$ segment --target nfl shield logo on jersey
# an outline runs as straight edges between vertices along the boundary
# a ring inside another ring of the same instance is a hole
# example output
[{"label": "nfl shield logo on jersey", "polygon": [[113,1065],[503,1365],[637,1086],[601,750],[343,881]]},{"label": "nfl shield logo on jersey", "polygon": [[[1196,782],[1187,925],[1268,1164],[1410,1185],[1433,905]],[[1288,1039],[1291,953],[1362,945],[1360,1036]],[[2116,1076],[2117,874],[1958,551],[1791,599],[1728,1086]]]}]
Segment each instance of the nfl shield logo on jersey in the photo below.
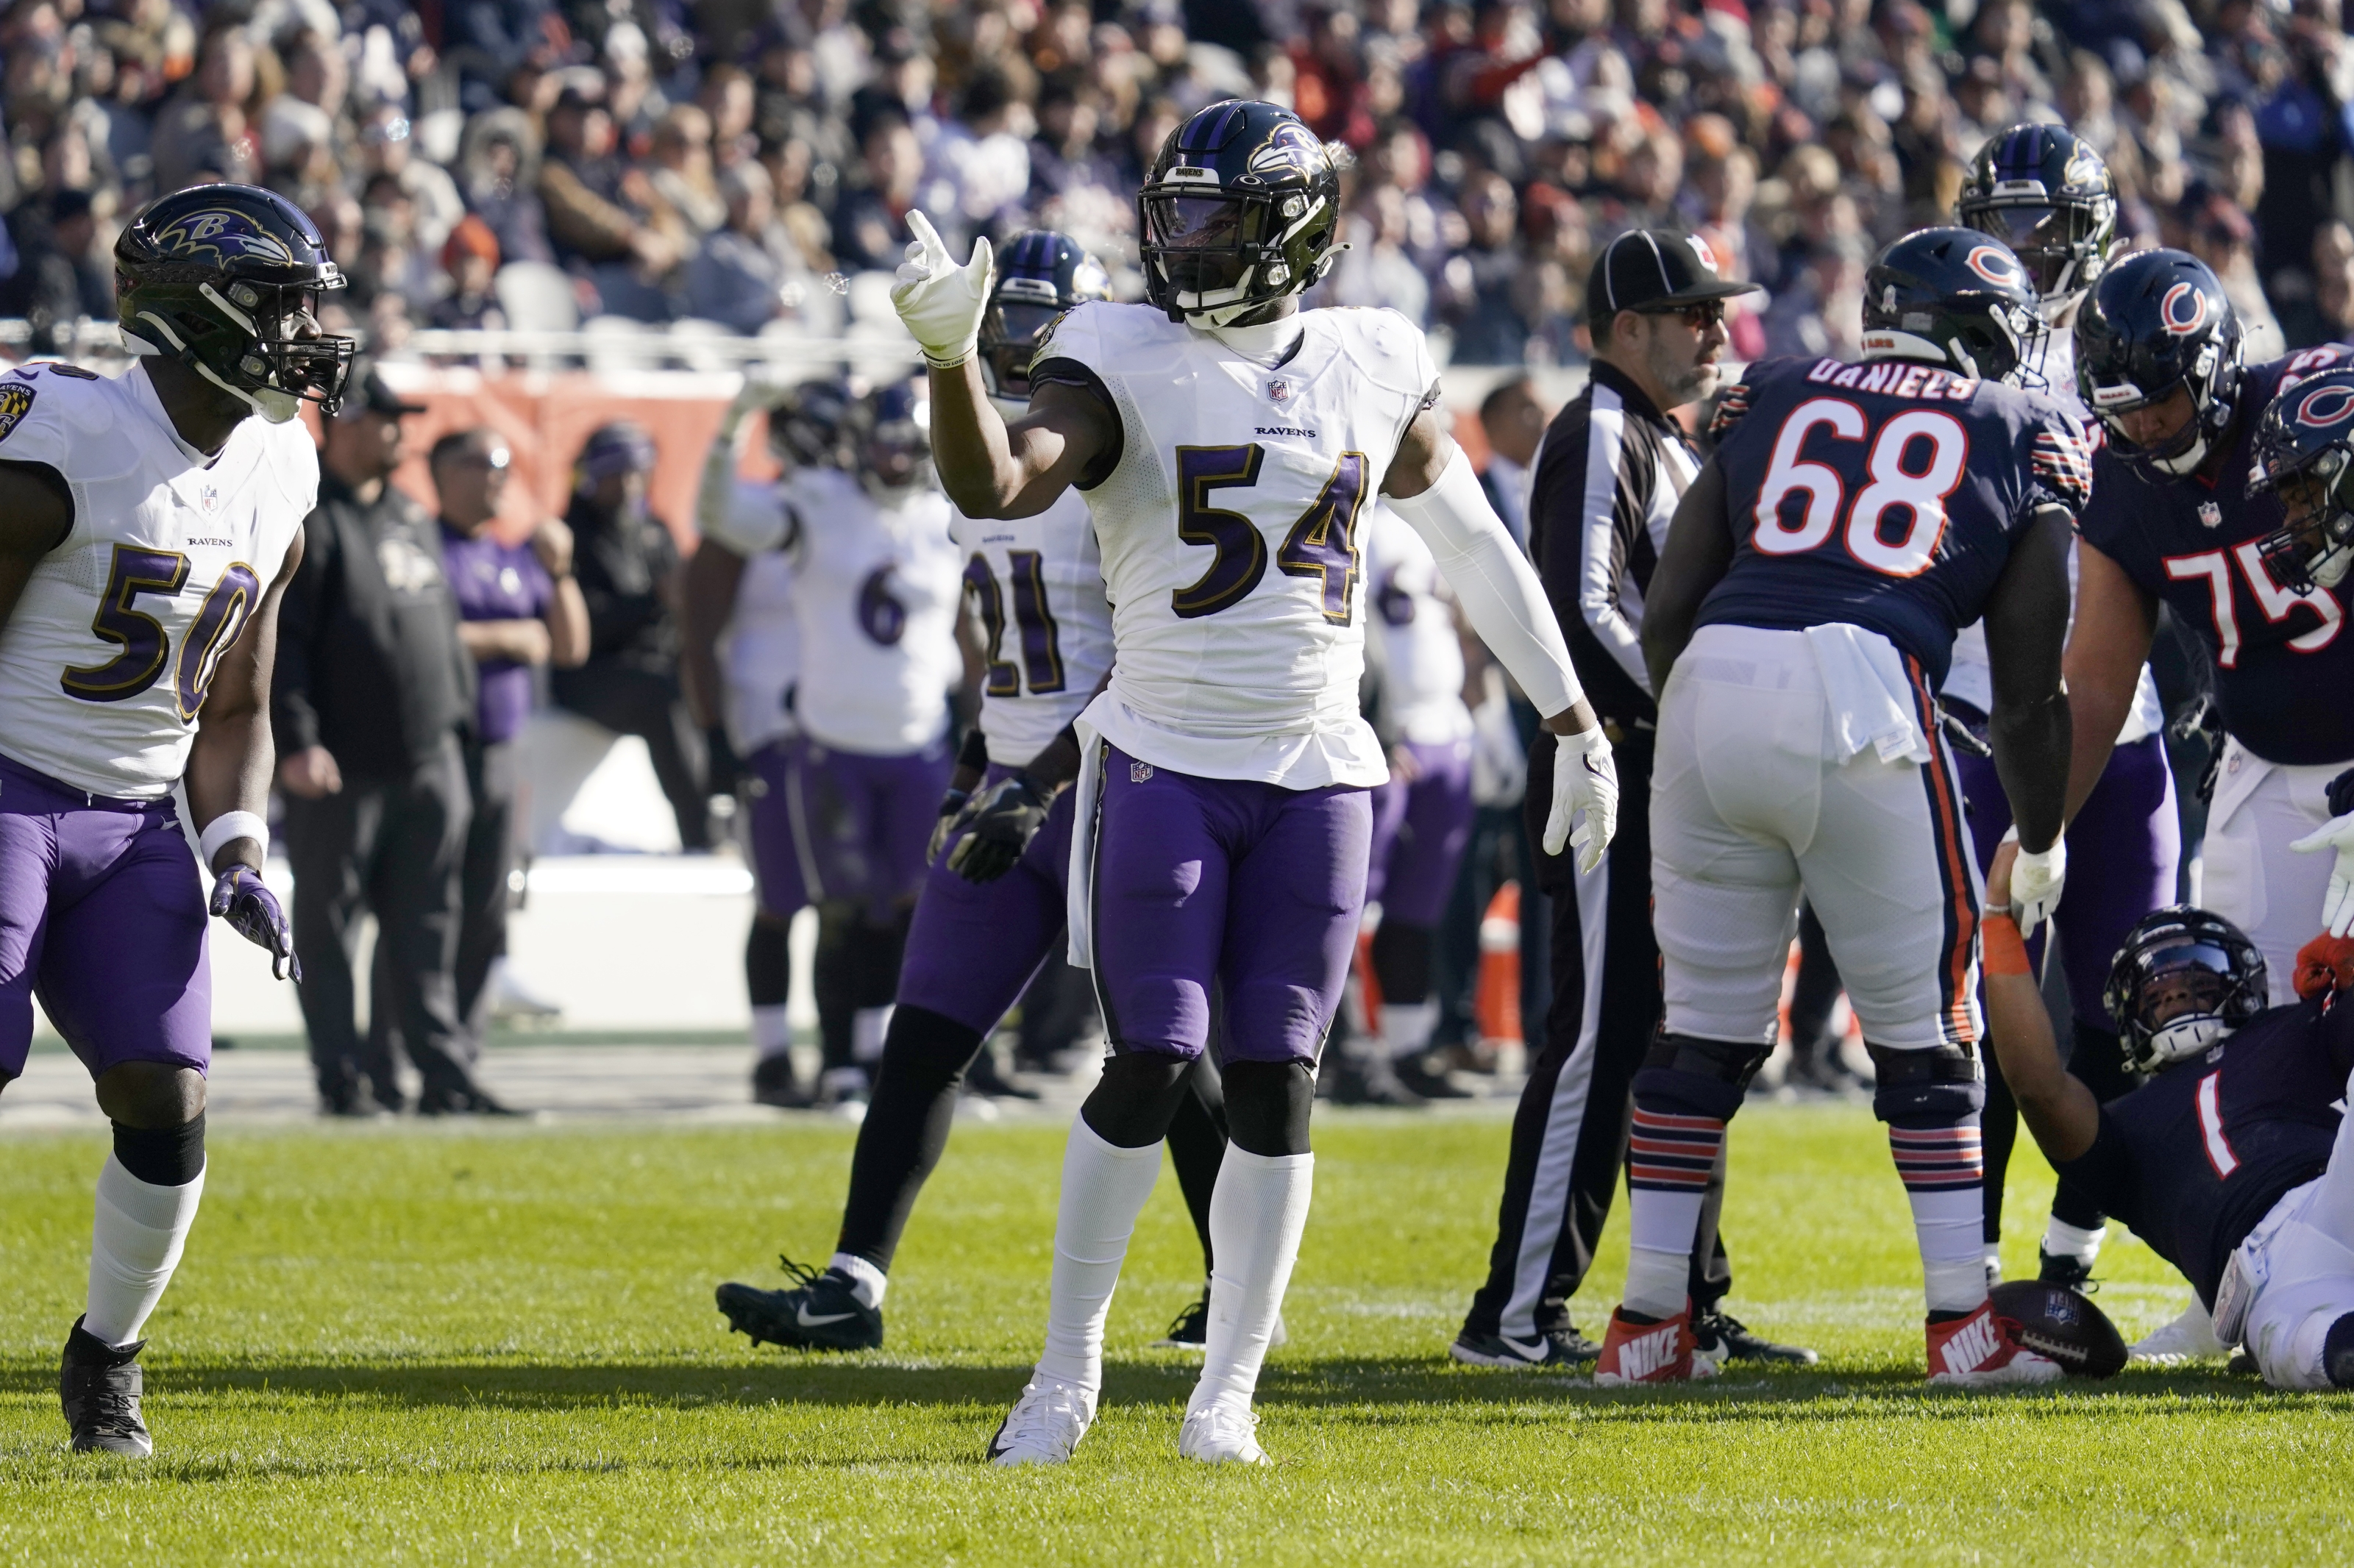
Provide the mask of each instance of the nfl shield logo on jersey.
[{"label": "nfl shield logo on jersey", "polygon": [[2200,502],[2198,509],[2200,519],[2203,526],[2211,529],[2218,527],[2221,521],[2221,514],[2219,504],[2211,501]]},{"label": "nfl shield logo on jersey", "polygon": [[1269,381],[1267,387],[1267,395],[1272,402],[1280,403],[1287,401],[1292,392],[1288,380],[1279,378]]},{"label": "nfl shield logo on jersey", "polygon": [[1140,761],[1131,760],[1129,772],[1131,783],[1140,784],[1149,781],[1153,776],[1154,768],[1150,764]]},{"label": "nfl shield logo on jersey", "polygon": [[199,492],[200,508],[207,515],[217,512],[220,503],[220,493],[217,484],[207,482],[201,485]]}]

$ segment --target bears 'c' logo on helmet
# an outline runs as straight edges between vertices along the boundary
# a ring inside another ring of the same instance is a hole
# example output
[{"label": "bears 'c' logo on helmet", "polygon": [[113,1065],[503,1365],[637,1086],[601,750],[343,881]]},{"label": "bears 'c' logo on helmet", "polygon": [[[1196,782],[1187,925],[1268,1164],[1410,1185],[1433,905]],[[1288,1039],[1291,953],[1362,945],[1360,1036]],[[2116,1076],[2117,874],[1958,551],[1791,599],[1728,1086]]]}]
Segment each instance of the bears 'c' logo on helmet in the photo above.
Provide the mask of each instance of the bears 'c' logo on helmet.
[{"label": "bears 'c' logo on helmet", "polygon": [[2354,387],[2335,385],[2317,388],[2304,397],[2297,408],[2296,416],[2299,423],[2311,428],[2323,429],[2345,423],[2354,413]]},{"label": "bears 'c' logo on helmet", "polygon": [[1969,269],[1988,281],[2003,287],[2025,286],[2025,271],[2009,250],[1994,246],[1978,246],[1964,259]]},{"label": "bears 'c' logo on helmet", "polygon": [[208,259],[222,262],[233,258],[248,258],[291,266],[294,256],[282,240],[266,232],[242,214],[220,209],[189,214],[154,233],[153,239],[159,251],[171,260]]},{"label": "bears 'c' logo on helmet", "polygon": [[2203,291],[2190,282],[2178,282],[2161,298],[2160,319],[2168,334],[2187,336],[2195,333],[2208,321],[2209,306]]}]

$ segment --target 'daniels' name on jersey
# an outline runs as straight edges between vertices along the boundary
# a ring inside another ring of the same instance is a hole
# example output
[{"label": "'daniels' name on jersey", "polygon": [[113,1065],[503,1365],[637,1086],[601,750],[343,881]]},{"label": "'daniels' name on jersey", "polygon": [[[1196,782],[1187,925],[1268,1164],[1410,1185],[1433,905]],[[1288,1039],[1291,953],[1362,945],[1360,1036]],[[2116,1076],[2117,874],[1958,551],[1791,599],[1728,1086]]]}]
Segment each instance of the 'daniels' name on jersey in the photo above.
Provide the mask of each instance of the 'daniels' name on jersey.
[{"label": "'daniels' name on jersey", "polygon": [[1817,362],[1805,376],[1808,382],[1892,397],[1967,403],[1973,397],[1980,382],[1925,365],[1895,361],[1848,364],[1825,358]]}]

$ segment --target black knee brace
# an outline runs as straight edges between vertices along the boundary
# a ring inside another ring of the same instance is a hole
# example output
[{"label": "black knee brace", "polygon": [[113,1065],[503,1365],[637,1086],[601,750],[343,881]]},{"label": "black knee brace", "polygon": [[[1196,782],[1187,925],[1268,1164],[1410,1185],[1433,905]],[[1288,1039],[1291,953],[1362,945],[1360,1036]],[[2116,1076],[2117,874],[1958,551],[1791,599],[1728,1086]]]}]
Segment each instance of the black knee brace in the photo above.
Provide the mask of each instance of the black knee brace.
[{"label": "black knee brace", "polygon": [[1663,1104],[1679,1112],[1728,1120],[1738,1110],[1757,1071],[1771,1054],[1771,1044],[1736,1043],[1670,1033],[1662,1029],[1656,1036],[1632,1085],[1636,1099]]},{"label": "black knee brace", "polygon": [[2354,1312],[2338,1317],[2327,1332],[2324,1344],[2323,1363],[2326,1373],[2334,1387],[2354,1388]]},{"label": "black knee brace", "polygon": [[1927,1050],[1895,1050],[1865,1043],[1875,1069],[1877,1086],[1872,1107],[1878,1119],[1891,1124],[1916,1118],[1946,1124],[1982,1111],[1986,1098],[1986,1086],[1973,1044],[1948,1044]]},{"label": "black knee brace", "polygon": [[1279,1063],[1230,1060],[1224,1070],[1226,1117],[1231,1141],[1247,1153],[1270,1158],[1310,1152],[1309,1128],[1315,1095],[1315,1073],[1309,1064],[1295,1061]]},{"label": "black knee brace", "polygon": [[1100,1080],[1081,1108],[1082,1118],[1095,1133],[1117,1148],[1140,1149],[1162,1140],[1179,1103],[1189,1092],[1186,1082],[1191,1062],[1184,1058],[1156,1052],[1121,1052],[1107,1059]]},{"label": "black knee brace", "polygon": [[205,1168],[205,1114],[200,1111],[190,1122],[168,1128],[136,1128],[112,1122],[114,1157],[136,1180],[153,1186],[181,1187],[194,1181]]}]

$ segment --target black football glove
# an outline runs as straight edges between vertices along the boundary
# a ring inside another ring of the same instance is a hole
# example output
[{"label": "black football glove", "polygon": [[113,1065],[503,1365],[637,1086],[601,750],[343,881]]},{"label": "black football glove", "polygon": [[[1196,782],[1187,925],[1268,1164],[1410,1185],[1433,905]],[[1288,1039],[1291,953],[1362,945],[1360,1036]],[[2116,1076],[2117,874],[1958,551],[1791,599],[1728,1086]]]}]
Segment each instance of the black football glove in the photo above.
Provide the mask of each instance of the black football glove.
[{"label": "black football glove", "polygon": [[965,832],[949,856],[949,868],[976,885],[1002,878],[1020,859],[1049,814],[1050,803],[1023,775],[1016,774],[979,793],[965,813]]},{"label": "black football glove", "polygon": [[965,790],[950,789],[944,792],[936,822],[928,844],[927,864],[937,863],[944,849],[959,825],[971,794]]},{"label": "black football glove", "polygon": [[242,863],[233,863],[218,874],[209,902],[209,914],[224,918],[231,927],[271,955],[273,974],[279,980],[291,978],[299,984],[302,974],[293,951],[290,924],[275,895],[263,883],[260,873]]}]

